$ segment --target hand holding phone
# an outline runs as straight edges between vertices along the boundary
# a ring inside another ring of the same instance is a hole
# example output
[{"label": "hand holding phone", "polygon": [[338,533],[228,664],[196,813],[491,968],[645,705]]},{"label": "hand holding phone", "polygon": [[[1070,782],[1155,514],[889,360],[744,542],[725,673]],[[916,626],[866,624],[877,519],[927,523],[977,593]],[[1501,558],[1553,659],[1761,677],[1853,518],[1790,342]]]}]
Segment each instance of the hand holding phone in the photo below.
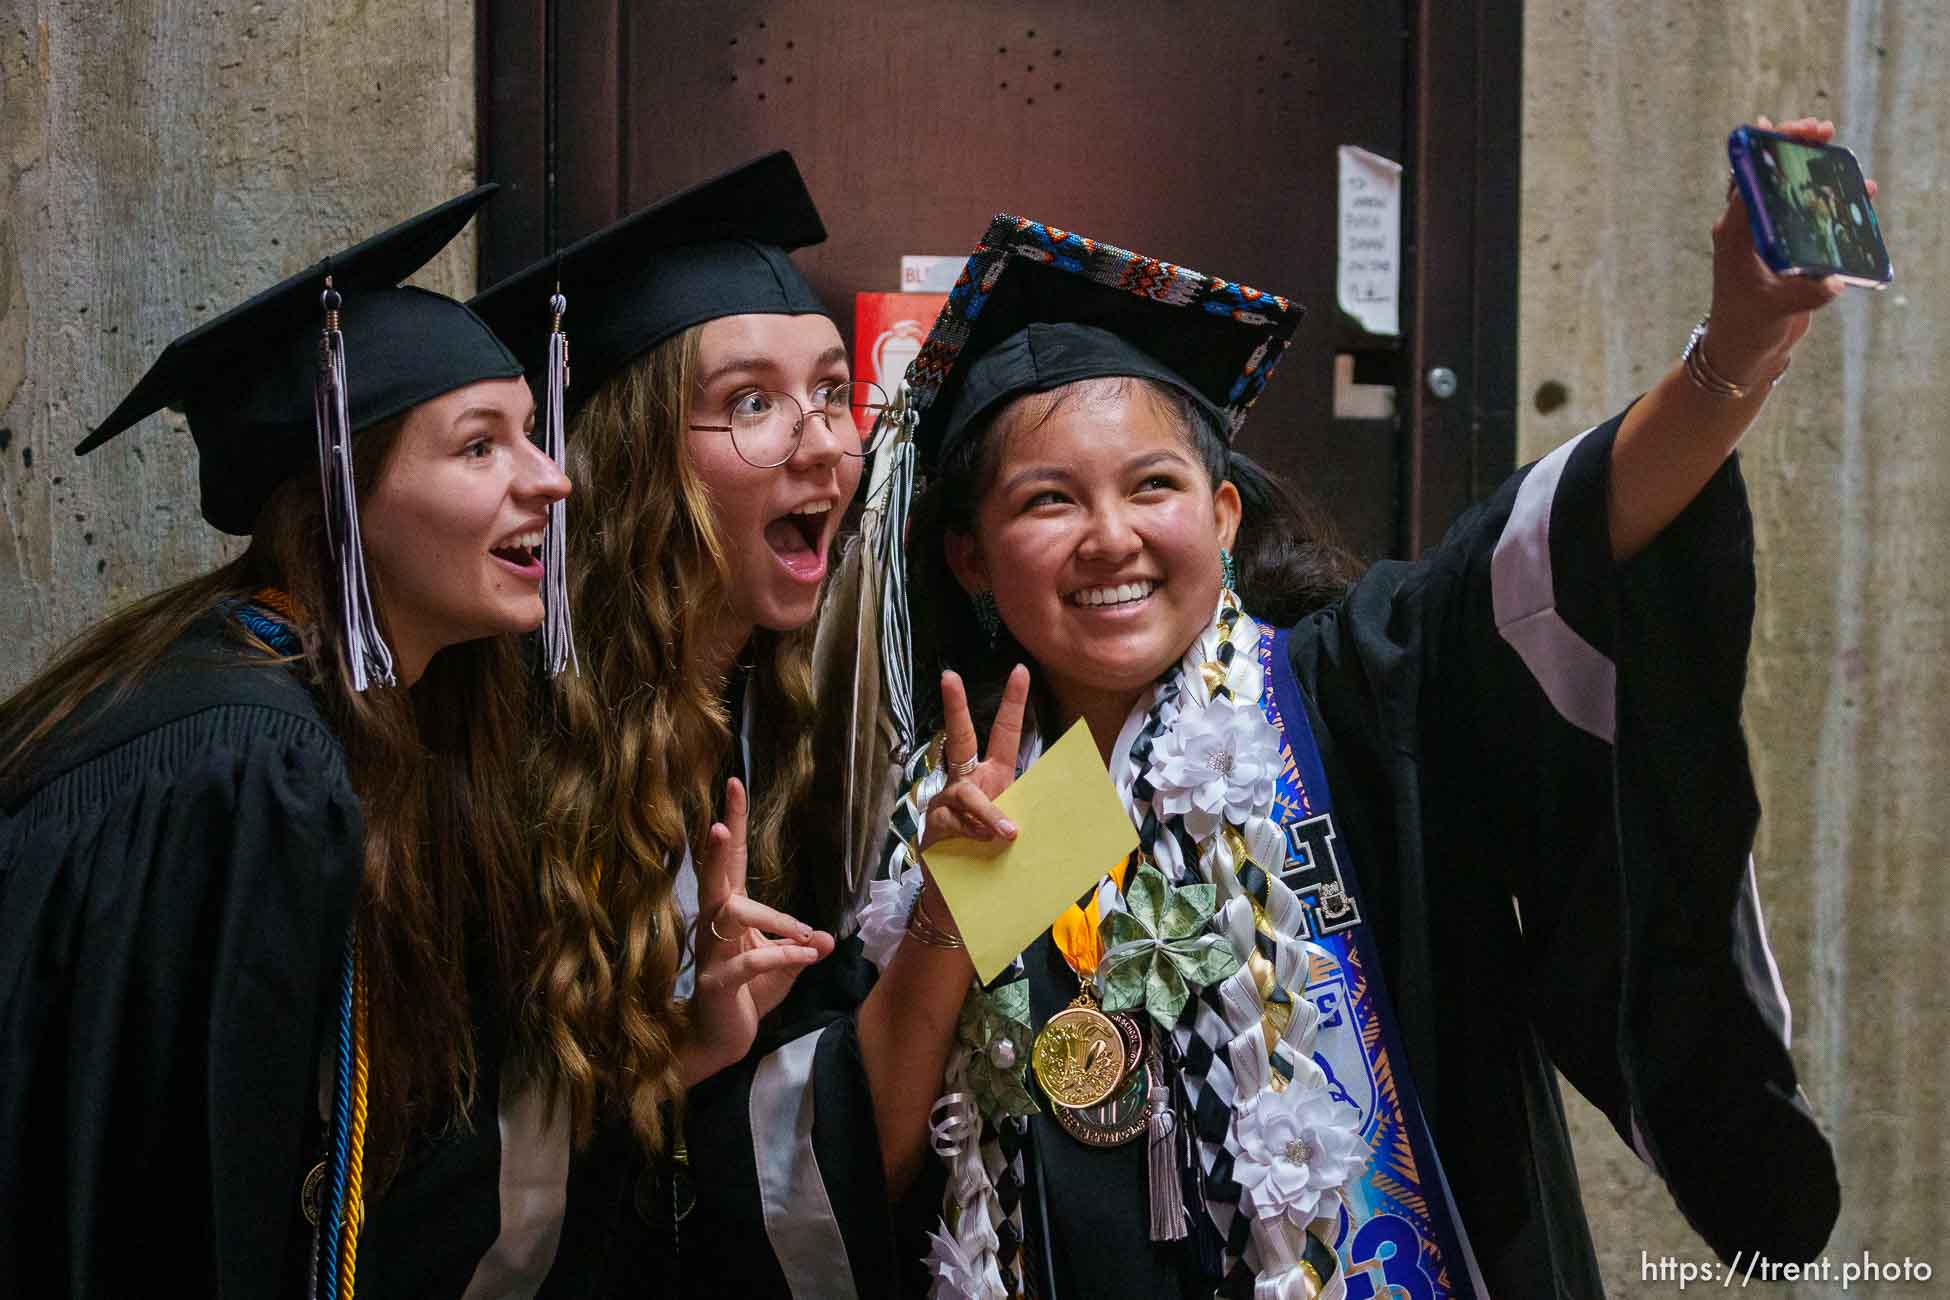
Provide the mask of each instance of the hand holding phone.
[{"label": "hand holding phone", "polygon": [[1894,277],[1867,183],[1854,153],[1838,145],[1818,144],[1754,126],[1740,126],[1729,136],[1728,149],[1735,184],[1747,211],[1757,253],[1776,274],[1819,277],[1838,276],[1848,283],[1883,289]]}]

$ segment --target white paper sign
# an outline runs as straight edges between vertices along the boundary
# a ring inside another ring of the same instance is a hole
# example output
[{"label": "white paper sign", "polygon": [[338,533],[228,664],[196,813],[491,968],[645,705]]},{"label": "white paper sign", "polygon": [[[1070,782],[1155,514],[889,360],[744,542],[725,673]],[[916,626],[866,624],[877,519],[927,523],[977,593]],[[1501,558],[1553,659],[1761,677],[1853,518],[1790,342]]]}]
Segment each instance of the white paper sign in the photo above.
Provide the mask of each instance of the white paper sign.
[{"label": "white paper sign", "polygon": [[902,255],[900,291],[905,292],[945,293],[953,289],[967,258],[958,256]]},{"label": "white paper sign", "polygon": [[1372,335],[1399,335],[1401,165],[1361,148],[1345,145],[1338,148],[1340,209],[1337,295],[1340,307]]}]

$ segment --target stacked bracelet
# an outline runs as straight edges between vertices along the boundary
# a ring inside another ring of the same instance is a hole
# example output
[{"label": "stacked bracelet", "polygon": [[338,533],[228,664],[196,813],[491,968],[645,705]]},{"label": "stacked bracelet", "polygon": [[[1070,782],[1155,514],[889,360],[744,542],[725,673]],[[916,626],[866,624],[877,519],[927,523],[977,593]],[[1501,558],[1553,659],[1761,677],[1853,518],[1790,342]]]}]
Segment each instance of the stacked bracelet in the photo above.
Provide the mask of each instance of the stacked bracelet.
[{"label": "stacked bracelet", "polygon": [[1756,384],[1739,384],[1727,379],[1712,367],[1706,356],[1704,341],[1711,315],[1702,318],[1692,331],[1682,354],[1683,370],[1695,386],[1716,397],[1732,400],[1743,398],[1757,391],[1766,392],[1778,384],[1787,371],[1787,364],[1763,385]]},{"label": "stacked bracelet", "polygon": [[926,886],[916,892],[915,900],[908,917],[906,928],[906,933],[925,945],[948,950],[962,949],[965,945],[959,934],[943,926],[932,917],[926,903]]}]

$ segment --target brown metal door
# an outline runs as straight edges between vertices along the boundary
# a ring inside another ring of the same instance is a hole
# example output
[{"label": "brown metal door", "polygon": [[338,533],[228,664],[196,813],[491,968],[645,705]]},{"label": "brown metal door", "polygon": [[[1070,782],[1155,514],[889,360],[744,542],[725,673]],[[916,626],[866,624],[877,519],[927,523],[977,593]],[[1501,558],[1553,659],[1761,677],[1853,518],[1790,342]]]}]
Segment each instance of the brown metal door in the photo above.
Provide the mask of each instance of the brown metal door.
[{"label": "brown metal door", "polygon": [[[1514,385],[1517,0],[1311,4],[1257,0],[1088,0],[1059,7],[994,0],[949,5],[890,0],[798,5],[772,0],[630,3],[625,0],[484,0],[481,9],[481,175],[511,186],[487,215],[481,248],[483,284],[650,201],[774,147],[794,151],[833,237],[798,258],[851,334],[852,293],[896,288],[902,253],[965,254],[997,210],[1032,217],[1300,300],[1309,314],[1242,438],[1243,448],[1321,497],[1363,554],[1414,553],[1459,507],[1507,470],[1515,443],[1509,396]],[[1406,164],[1402,338],[1371,338],[1336,308],[1337,146],[1350,143]],[[1335,419],[1334,357],[1355,354],[1359,378],[1395,388],[1397,418]],[[1456,393],[1436,400],[1419,376],[1439,364],[1459,376]]]}]

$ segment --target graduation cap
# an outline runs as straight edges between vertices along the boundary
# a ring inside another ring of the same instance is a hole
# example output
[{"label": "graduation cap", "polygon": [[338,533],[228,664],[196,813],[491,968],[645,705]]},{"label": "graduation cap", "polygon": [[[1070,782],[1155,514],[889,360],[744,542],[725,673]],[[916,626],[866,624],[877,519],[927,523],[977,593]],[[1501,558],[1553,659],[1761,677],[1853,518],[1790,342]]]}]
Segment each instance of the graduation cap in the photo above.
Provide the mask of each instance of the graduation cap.
[{"label": "graduation cap", "polygon": [[521,375],[521,363],[464,304],[434,293],[398,285],[443,249],[498,187],[490,184],[441,204],[296,274],[171,342],[119,406],[75,450],[89,454],[165,405],[183,410],[197,448],[203,516],[215,527],[237,536],[252,533],[264,503],[278,485],[313,462],[322,470],[328,538],[337,565],[348,661],[356,687],[392,680],[391,655],[378,634],[365,579],[350,451],[351,435],[462,385]]},{"label": "graduation cap", "polygon": [[1183,392],[1214,414],[1229,439],[1236,434],[1300,321],[1302,309],[1287,299],[1020,217],[998,214],[977,246],[907,375],[921,468],[937,467],[945,450],[987,414],[1012,397],[1091,378],[1125,376],[1155,380]]},{"label": "graduation cap", "polygon": [[[825,240],[826,231],[791,154],[778,150],[638,211],[495,284],[469,302],[521,359],[537,384],[546,447],[560,462],[565,451],[564,423],[585,400],[637,357],[685,329],[719,318],[751,314],[831,314],[786,253]],[[544,657],[552,672],[575,663],[564,574],[566,502],[552,504],[544,558]],[[566,320],[573,312],[574,362],[571,371]]]},{"label": "graduation cap", "polygon": [[[572,386],[566,397],[568,415],[633,359],[688,327],[724,317],[751,314],[831,314],[787,256],[788,251],[824,242],[827,233],[791,154],[778,150],[647,207],[495,284],[469,302],[539,379],[544,374],[548,339],[560,313],[574,342]],[[559,313],[550,300],[565,299]]]},{"label": "graduation cap", "polygon": [[1091,378],[1134,377],[1156,381],[1184,393],[1212,414],[1228,441],[1235,437],[1299,323],[1304,310],[1287,299],[1015,215],[997,214],[967,262],[905,378],[904,434],[889,446],[885,497],[874,533],[875,561],[885,578],[879,628],[884,691],[899,752],[909,752],[915,740],[905,546],[908,508],[917,474],[938,469],[947,451],[985,416],[1013,397]]}]

